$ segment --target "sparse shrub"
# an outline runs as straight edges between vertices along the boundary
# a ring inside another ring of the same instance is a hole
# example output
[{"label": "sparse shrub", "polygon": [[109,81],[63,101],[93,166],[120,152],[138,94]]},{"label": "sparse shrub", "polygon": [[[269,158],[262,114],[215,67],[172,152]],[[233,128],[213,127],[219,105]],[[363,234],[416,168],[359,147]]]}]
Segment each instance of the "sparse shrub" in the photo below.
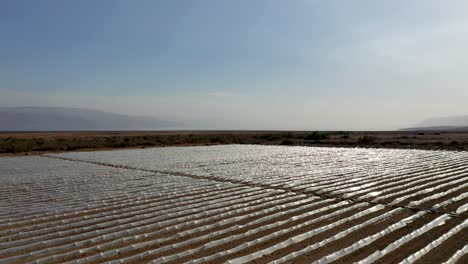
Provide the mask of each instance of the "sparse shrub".
[{"label": "sparse shrub", "polygon": [[282,138],[278,135],[273,135],[269,136],[267,140],[270,141],[274,141],[279,140]]},{"label": "sparse shrub", "polygon": [[209,139],[210,143],[222,143],[225,141],[220,137],[213,137]]},{"label": "sparse shrub", "polygon": [[380,143],[381,146],[391,146],[395,144],[392,142],[387,141],[385,142]]},{"label": "sparse shrub", "polygon": [[287,140],[283,140],[281,143],[281,145],[294,145],[294,142],[292,140],[286,139]]},{"label": "sparse shrub", "polygon": [[44,139],[39,138],[35,138],[33,139],[35,143],[39,146],[41,146],[45,143]]},{"label": "sparse shrub", "polygon": [[328,136],[322,133],[314,132],[313,133],[308,135],[305,138],[304,136],[304,140],[321,140],[328,139]]},{"label": "sparse shrub", "polygon": [[145,141],[144,143],[143,141],[141,145],[146,146],[155,146],[158,144],[156,142],[150,141]]},{"label": "sparse shrub", "polygon": [[378,139],[377,138],[369,136],[363,136],[359,138],[357,142],[360,144],[364,144],[366,145],[376,143],[374,142]]}]

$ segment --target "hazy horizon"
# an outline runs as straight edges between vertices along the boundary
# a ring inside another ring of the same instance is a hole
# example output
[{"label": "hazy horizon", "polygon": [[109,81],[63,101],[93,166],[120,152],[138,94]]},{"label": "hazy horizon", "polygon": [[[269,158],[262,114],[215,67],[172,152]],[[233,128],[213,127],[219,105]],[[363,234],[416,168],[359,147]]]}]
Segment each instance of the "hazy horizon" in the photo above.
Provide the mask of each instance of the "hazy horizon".
[{"label": "hazy horizon", "polygon": [[0,26],[2,38],[0,45],[0,107],[43,106],[88,108],[123,114],[151,116],[170,121],[196,124],[203,129],[310,130],[392,130],[416,125],[429,118],[468,115],[466,104],[468,97],[468,53],[465,48],[468,44],[468,1],[441,1],[316,1],[312,0],[284,1],[222,1],[216,0],[188,1],[50,1],[2,1],[0,12]]}]

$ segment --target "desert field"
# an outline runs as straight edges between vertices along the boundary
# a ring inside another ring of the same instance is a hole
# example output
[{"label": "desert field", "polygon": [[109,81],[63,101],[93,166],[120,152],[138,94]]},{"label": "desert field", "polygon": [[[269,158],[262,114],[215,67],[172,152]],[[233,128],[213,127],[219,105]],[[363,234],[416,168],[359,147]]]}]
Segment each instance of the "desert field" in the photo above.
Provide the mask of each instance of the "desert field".
[{"label": "desert field", "polygon": [[435,150],[243,145],[220,145],[213,146],[173,147],[83,152],[49,153],[39,156],[0,157],[0,263],[354,263],[468,263],[468,152]]},{"label": "desert field", "polygon": [[0,156],[33,155],[56,152],[87,151],[139,148],[181,146],[198,146],[236,144],[273,145],[293,145],[298,146],[364,148],[412,149],[468,151],[468,131],[386,131],[375,132],[325,131],[319,132],[315,131],[73,131],[69,132],[0,132]]}]

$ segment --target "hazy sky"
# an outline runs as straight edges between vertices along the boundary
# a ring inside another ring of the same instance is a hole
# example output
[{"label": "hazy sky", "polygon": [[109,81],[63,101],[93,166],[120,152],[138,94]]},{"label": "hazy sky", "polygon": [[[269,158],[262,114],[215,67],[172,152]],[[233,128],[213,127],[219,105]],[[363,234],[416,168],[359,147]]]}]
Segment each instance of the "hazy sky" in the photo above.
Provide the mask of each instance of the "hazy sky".
[{"label": "hazy sky", "polygon": [[0,4],[0,106],[64,106],[91,108],[123,113],[156,116],[160,118],[185,122],[192,128],[231,129],[296,129],[301,130],[346,129],[392,129],[414,125],[429,117],[468,114],[468,1],[410,0],[356,0],[350,1],[334,0],[234,0],[162,0],[158,1],[88,0],[70,1],[2,0]]}]

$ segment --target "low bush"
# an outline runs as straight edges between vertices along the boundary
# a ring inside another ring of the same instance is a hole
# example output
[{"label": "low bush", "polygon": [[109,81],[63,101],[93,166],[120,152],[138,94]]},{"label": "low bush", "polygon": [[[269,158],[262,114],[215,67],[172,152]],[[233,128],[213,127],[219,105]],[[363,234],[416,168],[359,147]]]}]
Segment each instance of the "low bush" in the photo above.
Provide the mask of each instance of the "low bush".
[{"label": "low bush", "polygon": [[304,137],[304,140],[323,140],[328,139],[328,136],[325,134],[316,132],[312,132],[314,133],[308,135]]},{"label": "low bush", "polygon": [[287,140],[283,140],[281,143],[281,145],[294,145],[294,142],[292,140],[286,139]]},{"label": "low bush", "polygon": [[360,137],[357,142],[360,144],[372,144],[376,142],[377,138],[369,136],[362,136],[364,137]]},{"label": "low bush", "polygon": [[222,143],[224,142],[223,138],[216,136],[218,137],[213,137],[209,139],[210,143]]}]

